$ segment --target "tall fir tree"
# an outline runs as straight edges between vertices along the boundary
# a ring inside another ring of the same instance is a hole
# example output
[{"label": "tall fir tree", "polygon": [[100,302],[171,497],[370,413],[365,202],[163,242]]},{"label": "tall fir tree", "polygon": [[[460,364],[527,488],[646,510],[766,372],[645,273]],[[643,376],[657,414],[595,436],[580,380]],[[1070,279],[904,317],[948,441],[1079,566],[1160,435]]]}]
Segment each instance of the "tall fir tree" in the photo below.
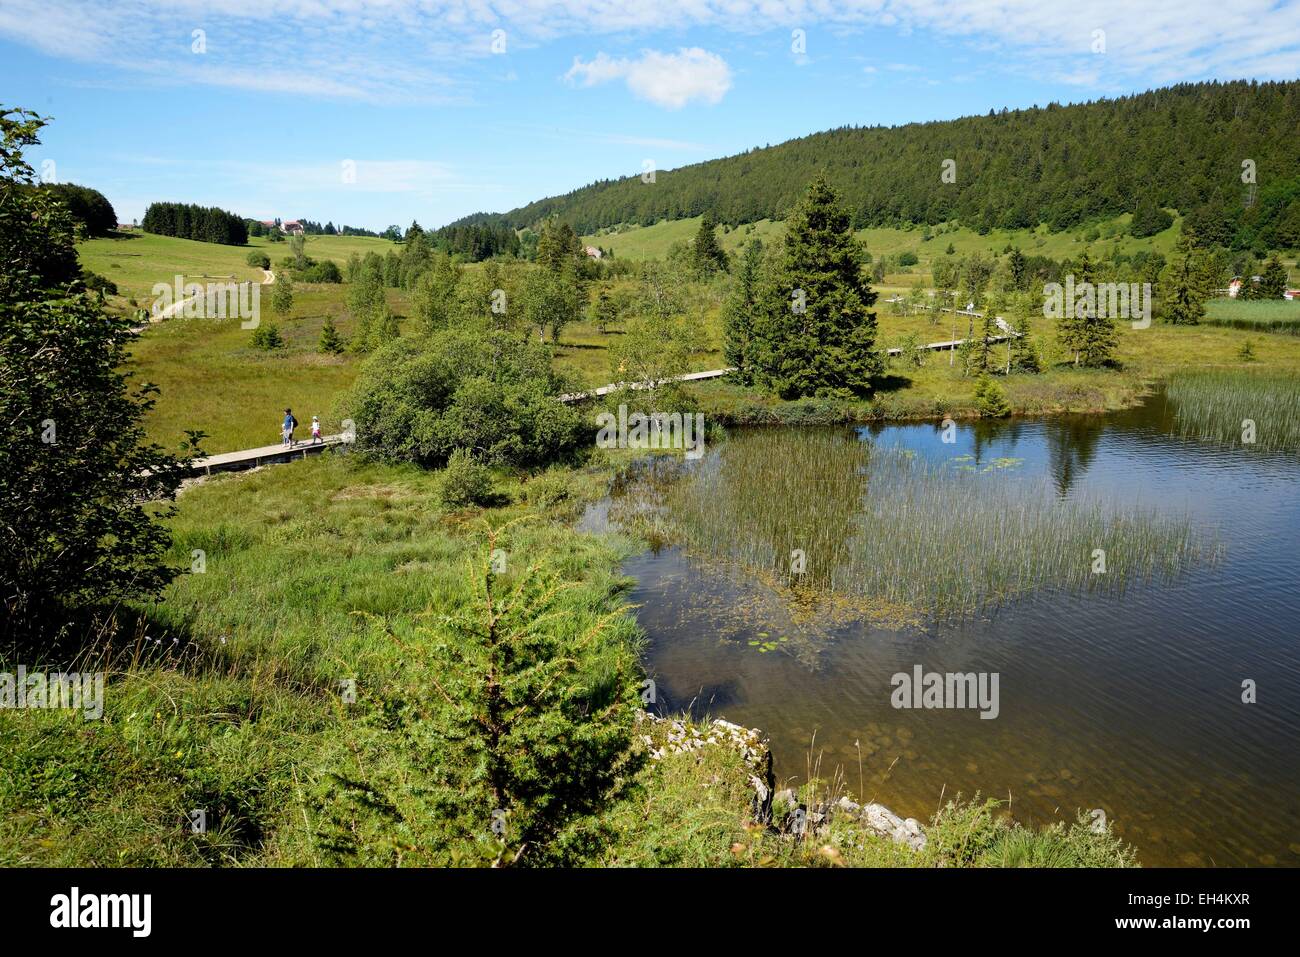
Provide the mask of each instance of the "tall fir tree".
[{"label": "tall fir tree", "polygon": [[707,278],[720,271],[726,271],[728,264],[727,255],[718,242],[716,234],[716,220],[712,212],[707,212],[702,219],[692,249],[692,257],[696,273],[702,277]]},{"label": "tall fir tree", "polygon": [[1261,298],[1270,299],[1282,299],[1285,295],[1288,279],[1287,269],[1281,262],[1275,253],[1267,263],[1262,273],[1258,291]]},{"label": "tall fir tree", "polygon": [[745,249],[733,288],[723,306],[722,315],[724,339],[724,355],[726,363],[736,369],[735,377],[743,383],[750,384],[754,377],[752,340],[755,315],[758,307],[764,250],[761,240],[755,238]]},{"label": "tall fir tree", "polygon": [[851,232],[851,220],[824,177],[816,177],[788,220],[782,255],[759,300],[754,333],[754,360],[760,379],[774,392],[784,398],[859,394],[869,392],[883,368],[882,357],[875,351],[877,323],[871,308],[877,297],[863,273],[863,249]]},{"label": "tall fir tree", "polygon": [[[1089,310],[1083,302],[1077,303],[1067,301],[1058,320],[1058,340],[1065,351],[1073,356],[1073,363],[1077,366],[1081,364],[1086,316]],[[1072,265],[1070,271],[1076,292],[1085,284],[1093,284],[1096,279],[1096,270],[1086,248]]]},{"label": "tall fir tree", "polygon": [[[1164,289],[1163,311],[1165,320],[1171,324],[1192,325],[1198,324],[1205,314],[1204,304],[1207,294],[1203,281],[1203,271],[1199,263],[1193,235],[1185,231],[1177,243],[1174,251],[1175,259],[1167,268],[1161,282]],[[1250,283],[1247,276],[1242,288]]]}]

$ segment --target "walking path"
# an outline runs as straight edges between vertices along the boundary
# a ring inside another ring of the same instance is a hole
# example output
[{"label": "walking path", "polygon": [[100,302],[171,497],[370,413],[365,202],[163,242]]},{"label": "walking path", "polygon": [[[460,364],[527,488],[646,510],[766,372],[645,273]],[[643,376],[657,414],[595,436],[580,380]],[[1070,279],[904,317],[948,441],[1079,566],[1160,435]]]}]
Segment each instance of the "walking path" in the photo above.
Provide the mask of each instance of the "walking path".
[{"label": "walking path", "polygon": [[[195,460],[190,464],[194,474],[210,474],[214,471],[229,470],[302,458],[349,442],[343,434],[326,436],[321,444],[298,443],[290,449],[281,444],[224,453]],[[610,394],[624,388],[639,390],[673,381],[699,381],[721,377],[735,370],[733,366],[665,378],[652,383],[611,383],[588,391],[559,395],[558,400],[563,403],[574,403]],[[936,351],[959,348],[967,340],[953,339],[922,345],[919,349]],[[1005,335],[989,337],[989,342],[1002,342],[1017,335],[1001,317],[995,317],[995,322]],[[890,355],[899,355],[904,351],[900,346],[885,350]],[[959,315],[982,317],[979,313],[956,310]],[[268,282],[275,278],[268,269]]]},{"label": "walking path", "polygon": [[234,470],[278,462],[285,462],[318,454],[328,448],[348,444],[349,438],[342,434],[322,436],[322,442],[313,444],[308,440],[296,442],[291,448],[282,443],[256,448],[223,453],[193,460],[190,464],[191,474],[211,474],[215,471]]}]

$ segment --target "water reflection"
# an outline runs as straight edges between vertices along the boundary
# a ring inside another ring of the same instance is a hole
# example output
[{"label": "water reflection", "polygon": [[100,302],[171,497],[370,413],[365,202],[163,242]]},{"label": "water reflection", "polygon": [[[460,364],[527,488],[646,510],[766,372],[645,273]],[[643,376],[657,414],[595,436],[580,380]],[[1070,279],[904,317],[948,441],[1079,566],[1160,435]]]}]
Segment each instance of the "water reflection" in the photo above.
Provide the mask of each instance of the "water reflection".
[{"label": "water reflection", "polygon": [[[647,660],[670,710],[686,707],[764,729],[772,739],[779,777],[801,779],[814,749],[827,771],[840,763],[856,791],[861,760],[862,797],[880,799],[901,813],[928,819],[942,795],[982,793],[1010,799],[1015,816],[1032,822],[1072,819],[1076,808],[1102,808],[1146,864],[1300,865],[1300,779],[1295,744],[1300,728],[1300,602],[1294,544],[1300,536],[1300,467],[1291,459],[1170,438],[1162,402],[1101,419],[1033,420],[963,426],[950,446],[932,424],[864,429],[877,443],[900,447],[941,466],[968,454],[984,468],[1001,459],[1015,459],[1017,475],[1060,497],[1084,495],[1187,511],[1197,529],[1225,537],[1223,564],[1196,568],[1180,580],[1133,589],[1124,594],[1042,594],[989,614],[951,622],[882,623],[852,611],[817,628],[798,621],[752,577],[700,564],[673,546],[632,559],[625,568],[638,582],[632,597],[650,641]],[[966,711],[896,711],[889,703],[891,675],[919,664],[931,671],[997,672],[1001,675],[1002,713],[992,722]],[[791,518],[772,528],[765,547],[776,557],[788,543]],[[1241,703],[1241,682],[1250,677],[1265,691],[1256,706]],[[773,500],[794,493],[790,486],[772,485]]]}]

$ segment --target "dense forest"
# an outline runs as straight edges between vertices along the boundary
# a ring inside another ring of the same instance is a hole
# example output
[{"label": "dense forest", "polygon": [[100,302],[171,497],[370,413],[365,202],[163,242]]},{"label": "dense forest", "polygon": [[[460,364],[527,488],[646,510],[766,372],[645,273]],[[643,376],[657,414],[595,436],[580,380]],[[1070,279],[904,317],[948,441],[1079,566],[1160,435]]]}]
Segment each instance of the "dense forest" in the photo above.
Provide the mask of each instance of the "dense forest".
[{"label": "dense forest", "polygon": [[142,225],[144,231],[157,234],[207,242],[235,245],[247,244],[248,228],[242,217],[215,207],[203,207],[193,204],[154,202],[146,210]]},{"label": "dense forest", "polygon": [[[1300,245],[1300,81],[1269,83],[1239,81],[1185,84],[1129,96],[1069,106],[1056,105],[896,127],[844,127],[729,157],[659,173],[651,186],[635,175],[600,182],[499,215],[475,214],[450,225],[491,224],[532,227],[551,215],[559,216],[583,233],[622,223],[648,224],[712,212],[720,223],[736,224],[786,216],[810,180],[820,171],[843,198],[855,227],[957,221],[978,229],[1030,227],[1043,223],[1061,230],[1098,217],[1137,212],[1148,230],[1160,221],[1160,208],[1176,208],[1213,241],[1238,247]],[[942,177],[948,159],[951,176]]]},{"label": "dense forest", "polygon": [[117,222],[116,212],[107,198],[101,193],[94,189],[69,183],[43,185],[39,188],[50,191],[68,210],[74,221],[83,227],[85,235],[92,237],[106,236],[116,228]]}]

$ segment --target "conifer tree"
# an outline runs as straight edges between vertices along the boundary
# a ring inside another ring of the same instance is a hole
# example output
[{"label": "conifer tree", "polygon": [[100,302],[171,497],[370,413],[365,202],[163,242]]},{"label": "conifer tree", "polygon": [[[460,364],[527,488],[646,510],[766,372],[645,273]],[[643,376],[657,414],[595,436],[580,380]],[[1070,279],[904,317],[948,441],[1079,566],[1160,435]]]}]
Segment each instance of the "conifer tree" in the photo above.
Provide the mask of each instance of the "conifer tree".
[{"label": "conifer tree", "polygon": [[852,234],[850,219],[824,177],[817,176],[789,219],[781,259],[760,296],[755,333],[755,365],[762,381],[780,397],[844,395],[869,392],[883,365],[882,358],[875,350],[877,318],[870,308],[878,298],[862,272],[863,250]]},{"label": "conifer tree", "polygon": [[751,383],[754,375],[752,349],[753,327],[758,306],[759,286],[764,250],[761,240],[755,239],[746,248],[736,278],[736,282],[723,307],[722,314],[724,338],[724,354],[726,363],[736,369],[736,378],[744,384]]},{"label": "conifer tree", "polygon": [[692,252],[695,269],[698,275],[707,278],[719,271],[725,271],[728,265],[726,254],[719,244],[716,235],[716,221],[711,211],[703,216],[696,236]]},{"label": "conifer tree", "polygon": [[332,317],[327,316],[323,325],[319,345],[319,352],[328,355],[337,355],[343,351],[343,345]]},{"label": "conifer tree", "polygon": [[281,275],[277,276],[276,281],[273,285],[272,296],[272,307],[277,316],[283,318],[287,316],[292,309],[294,297],[292,281],[287,271],[282,271]]},{"label": "conifer tree", "polygon": [[1284,299],[1288,278],[1287,270],[1275,253],[1268,262],[1262,274],[1258,290],[1260,298],[1271,299]]},{"label": "conifer tree", "polygon": [[[1198,263],[1192,234],[1184,233],[1175,247],[1175,259],[1167,268],[1161,284],[1165,287],[1164,308],[1164,319],[1171,324],[1198,324],[1205,314],[1204,304],[1206,293],[1201,280],[1202,271]],[[1249,277],[1244,277],[1243,292],[1249,284]]]}]

